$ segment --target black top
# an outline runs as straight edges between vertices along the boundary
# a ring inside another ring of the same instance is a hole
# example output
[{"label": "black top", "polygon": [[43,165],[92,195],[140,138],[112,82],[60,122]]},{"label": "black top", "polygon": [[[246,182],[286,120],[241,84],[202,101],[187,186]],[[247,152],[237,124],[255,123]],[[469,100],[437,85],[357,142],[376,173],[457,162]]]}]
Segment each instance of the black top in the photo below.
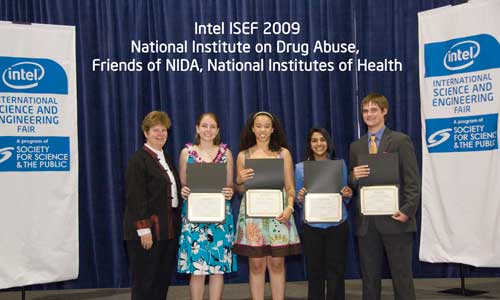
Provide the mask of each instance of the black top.
[{"label": "black top", "polygon": [[161,165],[156,153],[145,146],[136,152],[129,160],[126,175],[126,206],[123,225],[124,235],[124,240],[130,240],[139,239],[137,232],[138,229],[150,228],[154,239],[159,240],[174,239],[179,235],[180,229],[180,208],[172,208],[172,191],[171,184],[177,184],[178,200],[182,199],[180,193],[180,181],[176,168],[168,156],[164,152],[166,161],[175,178],[175,182],[172,183],[166,171]]}]

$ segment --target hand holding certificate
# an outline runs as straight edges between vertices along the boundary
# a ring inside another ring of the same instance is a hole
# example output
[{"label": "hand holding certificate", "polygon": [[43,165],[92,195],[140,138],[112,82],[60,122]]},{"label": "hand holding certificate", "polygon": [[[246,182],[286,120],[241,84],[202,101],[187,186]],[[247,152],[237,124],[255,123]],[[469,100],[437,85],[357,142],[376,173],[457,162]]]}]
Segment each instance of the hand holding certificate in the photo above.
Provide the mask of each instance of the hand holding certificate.
[{"label": "hand holding certificate", "polygon": [[218,163],[202,163],[198,164],[187,164],[187,184],[191,191],[188,198],[187,211],[187,217],[189,222],[196,223],[202,222],[209,223],[216,223],[223,222],[225,218],[225,199],[221,191],[226,184],[226,164]]},{"label": "hand holding certificate", "polygon": [[399,210],[399,193],[398,189],[399,183],[399,158],[397,153],[386,153],[382,154],[373,154],[360,156],[359,163],[362,165],[368,165],[370,170],[369,176],[365,177],[359,179],[360,191],[361,213],[364,215],[392,215]]},{"label": "hand holding certificate", "polygon": [[284,176],[283,172],[284,168],[284,164],[283,159],[247,159],[245,164],[246,168],[250,168],[254,170],[254,177],[246,182],[245,185],[247,189],[245,198],[246,200],[246,213],[248,217],[269,217],[273,218],[279,215],[283,210],[283,194],[282,189],[284,185]]}]

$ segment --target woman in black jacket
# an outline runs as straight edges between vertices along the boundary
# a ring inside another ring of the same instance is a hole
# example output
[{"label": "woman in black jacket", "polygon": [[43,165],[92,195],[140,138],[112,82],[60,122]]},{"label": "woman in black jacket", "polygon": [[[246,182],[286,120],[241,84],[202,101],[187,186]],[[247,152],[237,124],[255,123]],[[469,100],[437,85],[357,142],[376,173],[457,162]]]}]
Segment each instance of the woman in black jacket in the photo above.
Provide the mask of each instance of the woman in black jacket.
[{"label": "woman in black jacket", "polygon": [[167,295],[170,279],[176,263],[176,253],[180,224],[179,194],[181,188],[178,175],[174,165],[164,152],[163,147],[166,143],[171,122],[167,114],[159,111],[152,111],[142,121],[142,128],[146,141],[142,148],[135,152],[129,161],[126,176],[126,208],[124,218],[124,238],[127,244],[132,276],[132,300],[164,300]]}]

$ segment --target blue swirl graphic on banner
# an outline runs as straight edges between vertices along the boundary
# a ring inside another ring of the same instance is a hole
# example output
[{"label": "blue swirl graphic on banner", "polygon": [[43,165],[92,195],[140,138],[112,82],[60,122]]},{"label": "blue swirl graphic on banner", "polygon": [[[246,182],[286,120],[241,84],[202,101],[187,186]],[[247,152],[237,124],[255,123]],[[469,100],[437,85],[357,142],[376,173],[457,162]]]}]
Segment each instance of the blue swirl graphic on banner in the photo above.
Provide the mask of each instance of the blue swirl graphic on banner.
[{"label": "blue swirl graphic on banner", "polygon": [[0,136],[0,172],[30,172],[53,171],[70,171],[70,137],[40,136],[35,137],[19,136]]},{"label": "blue swirl graphic on banner", "polygon": [[0,56],[0,92],[21,93],[56,94],[68,94],[68,79],[65,70],[55,61],[48,59],[31,58],[9,57]]},{"label": "blue swirl graphic on banner", "polygon": [[426,128],[426,142],[429,153],[458,152],[486,151],[498,149],[498,114],[487,114],[473,116],[444,118],[428,119],[425,120]]},{"label": "blue swirl graphic on banner", "polygon": [[462,73],[492,69],[500,67],[500,45],[494,36],[487,34],[476,35],[439,42],[424,44],[425,77],[443,76]]}]

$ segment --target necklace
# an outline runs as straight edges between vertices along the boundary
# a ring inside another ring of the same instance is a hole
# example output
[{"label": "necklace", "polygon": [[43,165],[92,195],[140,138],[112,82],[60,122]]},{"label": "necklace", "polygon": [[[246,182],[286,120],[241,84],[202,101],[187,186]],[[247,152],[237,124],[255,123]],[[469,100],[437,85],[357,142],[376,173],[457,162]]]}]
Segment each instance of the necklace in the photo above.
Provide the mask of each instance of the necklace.
[{"label": "necklace", "polygon": [[214,160],[217,153],[218,148],[216,147],[211,147],[211,149],[203,149],[198,146],[197,145],[197,149],[200,157],[203,161],[207,162],[211,162]]}]

